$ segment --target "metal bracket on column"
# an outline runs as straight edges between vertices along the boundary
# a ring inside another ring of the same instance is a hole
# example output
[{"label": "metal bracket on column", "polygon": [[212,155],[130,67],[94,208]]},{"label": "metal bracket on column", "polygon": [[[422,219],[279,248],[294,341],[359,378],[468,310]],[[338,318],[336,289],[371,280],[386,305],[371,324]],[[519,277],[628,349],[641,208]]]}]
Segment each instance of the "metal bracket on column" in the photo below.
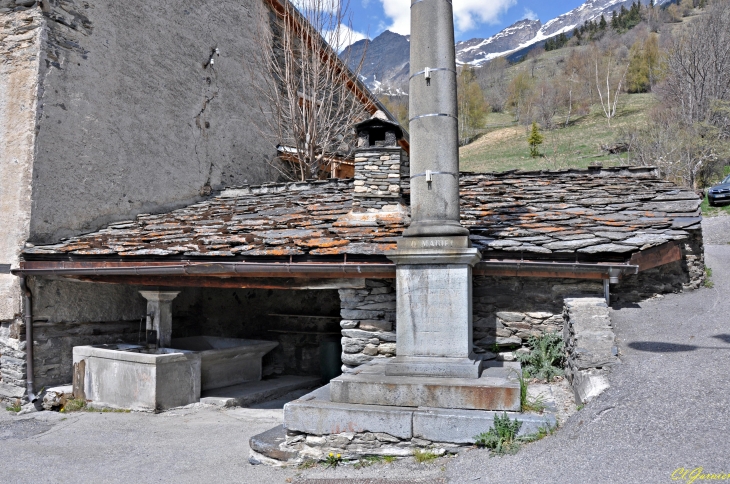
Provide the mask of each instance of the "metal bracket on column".
[{"label": "metal bracket on column", "polygon": [[[416,4],[424,1],[426,0],[416,0],[412,2],[411,7]],[[452,0],[445,0],[450,4],[452,4]]]},{"label": "metal bracket on column", "polygon": [[409,122],[411,122],[418,119],[429,117],[450,117],[458,120],[459,119],[455,116],[451,114],[443,113],[434,113],[430,114],[427,114],[419,115],[409,119]]},{"label": "metal bracket on column", "polygon": [[434,72],[435,71],[448,71],[454,73],[456,76],[457,72],[455,70],[448,68],[435,68],[427,67],[423,70],[415,73],[409,77],[409,81],[415,77],[425,73],[427,78],[430,78],[430,73]]},{"label": "metal bracket on column", "polygon": [[443,172],[426,170],[426,173],[417,174],[410,177],[411,179],[419,177],[426,177],[426,181],[428,185],[429,191],[431,188],[431,184],[433,180],[433,175],[449,175],[455,177],[458,181],[458,175],[454,173],[450,172]]}]

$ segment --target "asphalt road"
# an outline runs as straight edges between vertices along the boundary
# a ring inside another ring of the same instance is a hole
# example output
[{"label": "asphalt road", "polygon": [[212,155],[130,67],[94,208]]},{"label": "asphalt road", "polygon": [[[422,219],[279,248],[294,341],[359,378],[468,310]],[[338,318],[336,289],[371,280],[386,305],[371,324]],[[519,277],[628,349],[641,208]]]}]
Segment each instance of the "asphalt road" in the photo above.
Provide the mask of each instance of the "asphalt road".
[{"label": "asphalt road", "polygon": [[82,483],[315,483],[354,482],[371,483],[523,483],[650,483],[673,482],[672,475],[679,467],[691,470],[701,467],[708,473],[730,473],[730,295],[730,217],[706,225],[707,238],[706,257],[715,287],[651,300],[632,307],[614,308],[611,313],[624,362],[611,373],[611,389],[570,418],[556,434],[523,448],[517,455],[490,458],[486,451],[469,450],[456,457],[439,459],[429,464],[417,464],[411,459],[357,469],[347,465],[333,469],[278,469],[248,464],[248,438],[281,423],[283,400],[253,409],[220,409],[202,406],[155,415],[145,414],[82,413],[66,414],[47,412],[18,416],[0,411],[0,483],[28,483],[49,480]]}]

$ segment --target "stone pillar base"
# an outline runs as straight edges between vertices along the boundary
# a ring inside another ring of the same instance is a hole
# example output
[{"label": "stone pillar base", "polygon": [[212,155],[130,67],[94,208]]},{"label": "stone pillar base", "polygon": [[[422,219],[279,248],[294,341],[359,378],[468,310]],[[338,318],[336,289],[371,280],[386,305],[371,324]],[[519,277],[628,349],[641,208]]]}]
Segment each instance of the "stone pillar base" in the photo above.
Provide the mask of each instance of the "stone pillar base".
[{"label": "stone pillar base", "polygon": [[385,374],[389,376],[417,376],[432,377],[455,378],[466,378],[477,379],[481,376],[482,370],[482,361],[475,358],[467,358],[429,357],[420,357],[398,356],[389,361],[385,368]]}]

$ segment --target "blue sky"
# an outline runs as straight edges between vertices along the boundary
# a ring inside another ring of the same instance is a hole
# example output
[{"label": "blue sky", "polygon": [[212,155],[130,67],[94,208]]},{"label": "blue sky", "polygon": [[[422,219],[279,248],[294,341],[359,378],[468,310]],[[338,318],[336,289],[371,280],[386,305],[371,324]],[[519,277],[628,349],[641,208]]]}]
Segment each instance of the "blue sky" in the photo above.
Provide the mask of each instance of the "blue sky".
[{"label": "blue sky", "polygon": [[[561,1],[539,0],[453,0],[457,41],[466,40],[477,37],[486,38],[498,32],[517,21],[526,18],[537,18],[545,22],[582,4],[584,0],[565,0]],[[410,0],[349,0],[355,41],[366,34],[372,39],[387,29],[406,35],[410,27]]]}]

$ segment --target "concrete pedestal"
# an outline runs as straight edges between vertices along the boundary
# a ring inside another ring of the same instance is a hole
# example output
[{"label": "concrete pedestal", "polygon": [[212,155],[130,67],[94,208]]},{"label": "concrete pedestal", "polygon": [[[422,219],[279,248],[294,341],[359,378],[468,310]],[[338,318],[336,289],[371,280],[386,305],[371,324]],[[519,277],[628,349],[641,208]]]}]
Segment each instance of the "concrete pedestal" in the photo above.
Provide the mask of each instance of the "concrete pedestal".
[{"label": "concrete pedestal", "polygon": [[332,402],[368,405],[375,405],[399,407],[427,407],[453,409],[520,411],[520,364],[505,362],[487,362],[480,378],[448,378],[429,376],[393,376],[385,373],[391,366],[381,360],[371,362],[358,368],[354,373],[344,374],[330,381],[330,398]]},{"label": "concrete pedestal", "polygon": [[385,374],[392,376],[429,376],[445,378],[480,378],[482,363],[473,352],[472,331],[472,266],[481,259],[477,249],[470,248],[468,237],[421,237],[400,239],[397,251],[389,253],[388,257],[397,264],[396,277],[397,295],[397,357],[385,368]]}]

